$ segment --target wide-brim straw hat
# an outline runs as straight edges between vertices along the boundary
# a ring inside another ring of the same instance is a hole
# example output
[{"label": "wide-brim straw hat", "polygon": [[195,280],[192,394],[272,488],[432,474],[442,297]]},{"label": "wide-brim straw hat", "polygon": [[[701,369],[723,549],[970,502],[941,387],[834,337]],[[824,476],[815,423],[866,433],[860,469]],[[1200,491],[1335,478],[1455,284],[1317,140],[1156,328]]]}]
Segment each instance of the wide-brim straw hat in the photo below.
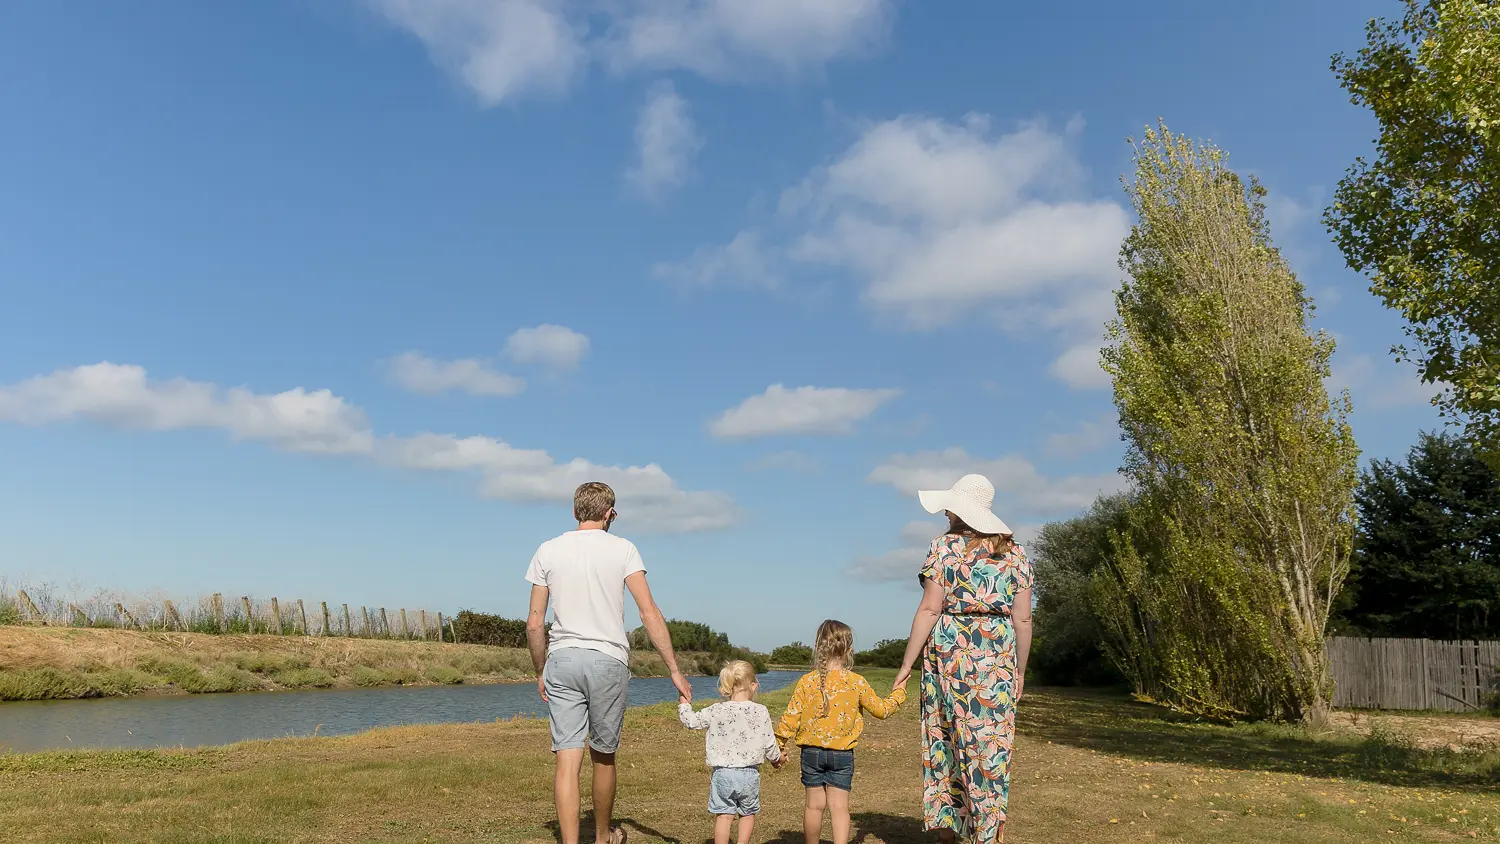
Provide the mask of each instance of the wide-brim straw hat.
[{"label": "wide-brim straw hat", "polygon": [[956,515],[977,532],[1010,536],[1012,532],[1005,522],[992,512],[995,489],[988,479],[978,474],[969,474],[961,478],[948,490],[918,492],[919,501],[928,512],[935,514],[947,511]]}]

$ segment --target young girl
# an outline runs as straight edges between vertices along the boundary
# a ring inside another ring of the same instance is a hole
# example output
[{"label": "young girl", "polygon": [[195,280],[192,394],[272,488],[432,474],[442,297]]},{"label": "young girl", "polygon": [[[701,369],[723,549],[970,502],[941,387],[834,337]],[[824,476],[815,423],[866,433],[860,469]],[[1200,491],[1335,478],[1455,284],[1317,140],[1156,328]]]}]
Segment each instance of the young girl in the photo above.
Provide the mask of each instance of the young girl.
[{"label": "young girl", "polygon": [[728,663],[720,673],[719,692],[727,700],[695,713],[687,699],[682,697],[679,706],[680,721],[691,730],[706,730],[706,762],[713,769],[708,808],[715,817],[715,844],[728,844],[735,817],[740,817],[738,841],[743,844],[750,842],[756,816],[759,812],[760,764],[767,760],[780,767],[782,758],[766,707],[753,701],[758,687],[753,665],[737,659]]},{"label": "young girl", "polygon": [[849,670],[853,661],[853,634],[850,627],[836,620],[827,620],[818,629],[815,642],[815,670],[799,680],[790,703],[776,729],[776,737],[783,742],[789,739],[801,748],[802,782],[806,789],[804,833],[807,844],[819,844],[824,808],[831,816],[834,844],[847,844],[850,832],[849,793],[853,787],[854,751],[864,726],[861,710],[882,719],[894,713],[906,699],[905,685],[895,688],[889,698],[881,699],[862,676]]}]

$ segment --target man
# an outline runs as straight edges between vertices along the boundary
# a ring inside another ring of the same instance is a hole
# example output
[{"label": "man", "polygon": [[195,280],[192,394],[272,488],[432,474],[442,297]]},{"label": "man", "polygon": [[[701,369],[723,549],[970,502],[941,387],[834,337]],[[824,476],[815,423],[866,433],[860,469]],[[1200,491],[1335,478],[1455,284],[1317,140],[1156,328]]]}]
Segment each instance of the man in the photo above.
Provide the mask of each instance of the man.
[{"label": "man", "polygon": [[[611,828],[616,783],[615,755],[620,742],[629,676],[629,648],[624,621],[624,592],[629,589],[651,641],[670,670],[672,681],[681,696],[691,699],[691,689],[677,665],[665,619],[652,598],[639,552],[631,542],[608,533],[617,514],[614,490],[604,483],[581,484],[575,492],[573,509],[578,528],[540,545],[525,577],[532,585],[526,634],[542,698],[549,705],[552,746],[556,759],[554,791],[562,844],[578,844],[580,832],[580,775],[585,746],[592,761],[596,844],[622,844],[624,831]],[[549,645],[545,624],[549,600],[554,616]]]}]

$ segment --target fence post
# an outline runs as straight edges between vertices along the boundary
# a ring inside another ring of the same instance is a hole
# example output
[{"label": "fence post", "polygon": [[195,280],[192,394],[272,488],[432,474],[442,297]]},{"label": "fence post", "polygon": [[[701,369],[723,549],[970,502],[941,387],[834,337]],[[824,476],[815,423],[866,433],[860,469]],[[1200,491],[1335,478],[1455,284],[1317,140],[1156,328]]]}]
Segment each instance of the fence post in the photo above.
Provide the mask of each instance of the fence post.
[{"label": "fence post", "polygon": [[331,628],[330,615],[326,601],[320,601],[320,606],[323,626],[322,635],[327,636],[331,635]]},{"label": "fence post", "polygon": [[164,627],[169,630],[174,623],[179,632],[183,632],[185,629],[180,616],[172,601],[168,600],[164,600]]},{"label": "fence post", "polygon": [[76,623],[78,619],[82,620],[83,626],[87,627],[92,626],[92,621],[87,614],[73,603],[69,602],[68,606],[70,613],[70,626]]},{"label": "fence post", "polygon": [[342,605],[342,610],[345,627],[345,635],[352,638],[354,634],[348,604],[346,603]]},{"label": "fence post", "polygon": [[37,622],[44,626],[47,626],[47,620],[38,609],[30,597],[24,589],[18,589],[18,596],[23,606],[33,622]]},{"label": "fence post", "polygon": [[252,605],[248,596],[241,596],[241,602],[247,631],[250,635],[255,633],[255,629]]},{"label": "fence post", "polygon": [[274,634],[279,636],[284,634],[284,630],[282,618],[279,608],[278,598],[273,596],[270,600],[274,626]]},{"label": "fence post", "polygon": [[367,606],[361,605],[362,621],[362,633],[365,638],[374,638],[371,628],[370,618]]},{"label": "fence post", "polygon": [[385,607],[379,608],[381,625],[381,632],[384,637],[389,638],[390,633],[389,621]]},{"label": "fence post", "polygon": [[403,639],[409,639],[410,636],[407,619],[407,610],[403,607],[400,611],[401,627],[401,634]]},{"label": "fence post", "polygon": [[223,603],[223,597],[221,593],[213,593],[210,600],[212,610],[214,617],[216,631],[221,633],[225,630]]},{"label": "fence post", "polygon": [[450,635],[452,643],[460,643],[456,632],[455,622],[453,618],[449,618],[448,621]]},{"label": "fence post", "polygon": [[444,621],[442,612],[437,612],[437,636],[439,644],[444,642],[443,626]]},{"label": "fence post", "polygon": [[308,629],[305,611],[304,601],[301,599],[297,599],[297,609],[301,635],[308,635]]},{"label": "fence post", "polygon": [[418,611],[419,613],[419,621],[422,640],[426,640],[427,636],[428,624],[427,614],[424,608]]},{"label": "fence post", "polygon": [[115,605],[117,615],[130,629],[139,629],[139,626],[131,613],[124,607],[122,603],[117,602]]}]

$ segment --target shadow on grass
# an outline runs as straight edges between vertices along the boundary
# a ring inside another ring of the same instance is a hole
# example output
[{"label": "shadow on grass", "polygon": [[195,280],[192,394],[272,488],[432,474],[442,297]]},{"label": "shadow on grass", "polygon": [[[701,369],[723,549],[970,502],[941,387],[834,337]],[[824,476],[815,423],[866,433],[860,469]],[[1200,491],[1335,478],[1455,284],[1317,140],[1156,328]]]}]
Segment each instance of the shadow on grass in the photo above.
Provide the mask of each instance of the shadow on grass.
[{"label": "shadow on grass", "polygon": [[1399,786],[1438,786],[1468,790],[1493,789],[1500,780],[1500,748],[1481,753],[1418,749],[1400,736],[1378,732],[1362,737],[1330,732],[1320,733],[1296,725],[1274,724],[1225,724],[1186,716],[1114,693],[1054,688],[1034,691],[1023,700],[1018,714],[1020,742],[1042,740],[1136,759],[1232,769],[1293,773],[1316,777],[1352,779]]},{"label": "shadow on grass", "polygon": [[[866,813],[856,812],[851,815],[852,829],[850,844],[874,844],[878,842],[885,844],[932,844],[937,841],[936,834],[924,831],[922,821],[917,818],[878,813]],[[804,844],[804,833],[800,829],[781,831],[777,837],[764,839],[767,844]],[[823,841],[828,841],[830,831],[825,817]]]},{"label": "shadow on grass", "polygon": [[[667,844],[682,844],[681,840],[667,835],[659,830],[646,826],[631,818],[622,818],[616,817],[613,824],[617,828],[623,828],[627,834],[627,842],[638,841],[643,837],[649,837]],[[592,812],[585,812],[580,823],[580,842],[590,842],[594,841],[594,816]],[[555,819],[545,823],[545,828],[549,830],[558,842],[562,841],[559,822]]]}]

